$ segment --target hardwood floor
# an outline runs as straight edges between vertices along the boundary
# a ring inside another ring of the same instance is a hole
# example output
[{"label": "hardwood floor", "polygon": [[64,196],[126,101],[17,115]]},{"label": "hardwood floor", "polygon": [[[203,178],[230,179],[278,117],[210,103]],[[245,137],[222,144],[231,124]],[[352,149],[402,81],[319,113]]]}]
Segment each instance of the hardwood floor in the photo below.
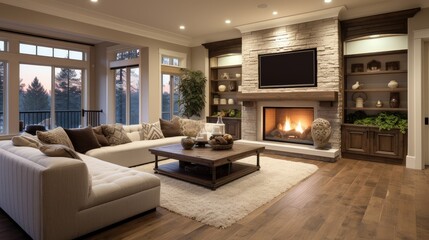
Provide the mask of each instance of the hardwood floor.
[{"label": "hardwood floor", "polygon": [[[240,239],[429,239],[429,169],[421,171],[407,169],[403,166],[346,159],[342,159],[335,163],[330,163],[264,154],[274,157],[315,164],[320,168],[315,174],[267,204],[253,212],[237,223],[226,229],[216,229],[160,208],[156,211],[141,215],[83,237],[83,239],[217,239],[221,240]],[[8,218],[4,212],[0,210],[0,239],[24,239],[27,235]]]}]

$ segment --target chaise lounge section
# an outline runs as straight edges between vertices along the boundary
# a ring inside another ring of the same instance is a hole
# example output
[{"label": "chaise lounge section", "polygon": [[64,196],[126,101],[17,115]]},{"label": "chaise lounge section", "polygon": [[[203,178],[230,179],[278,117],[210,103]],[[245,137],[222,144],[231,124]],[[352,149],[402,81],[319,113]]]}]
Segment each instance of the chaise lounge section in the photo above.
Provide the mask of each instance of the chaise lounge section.
[{"label": "chaise lounge section", "polygon": [[113,164],[82,154],[78,154],[82,160],[64,157],[48,157],[38,149],[30,147],[19,147],[13,146],[12,141],[0,141],[0,198],[0,207],[30,236],[34,239],[72,239],[138,214],[155,208],[159,205],[160,197],[160,181],[156,176]]}]

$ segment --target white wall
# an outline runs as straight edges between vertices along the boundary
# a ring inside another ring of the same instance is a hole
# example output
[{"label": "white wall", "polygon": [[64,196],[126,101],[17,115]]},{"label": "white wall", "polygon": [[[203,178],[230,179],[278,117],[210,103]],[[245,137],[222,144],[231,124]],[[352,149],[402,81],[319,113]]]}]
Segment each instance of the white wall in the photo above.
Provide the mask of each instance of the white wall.
[{"label": "white wall", "polygon": [[362,54],[367,53],[380,52],[400,50],[404,50],[408,49],[408,35],[388,35],[386,36],[380,36],[372,38],[361,39],[357,40],[349,41],[344,44],[344,55]]},{"label": "white wall", "polygon": [[428,95],[428,86],[423,83],[428,81],[427,77],[428,63],[424,52],[425,46],[429,41],[429,8],[423,9],[412,18],[409,19],[408,28],[409,41],[408,56],[408,94],[409,98],[408,105],[408,152],[406,160],[406,165],[408,168],[423,169],[428,160],[423,157],[428,155],[429,148],[428,145],[429,140],[427,134],[429,130],[427,125],[424,125],[424,117],[428,117],[428,112],[429,104],[423,100],[423,96]]}]

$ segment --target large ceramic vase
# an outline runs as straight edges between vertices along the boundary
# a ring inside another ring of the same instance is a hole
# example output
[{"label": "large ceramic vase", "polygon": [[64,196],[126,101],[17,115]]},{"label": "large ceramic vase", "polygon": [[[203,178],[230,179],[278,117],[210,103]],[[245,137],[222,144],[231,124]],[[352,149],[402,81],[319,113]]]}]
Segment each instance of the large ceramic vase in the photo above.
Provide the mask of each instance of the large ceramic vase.
[{"label": "large ceramic vase", "polygon": [[318,118],[313,121],[311,128],[311,133],[313,140],[315,148],[320,149],[326,149],[330,147],[329,141],[332,132],[330,122],[327,120],[322,118]]}]

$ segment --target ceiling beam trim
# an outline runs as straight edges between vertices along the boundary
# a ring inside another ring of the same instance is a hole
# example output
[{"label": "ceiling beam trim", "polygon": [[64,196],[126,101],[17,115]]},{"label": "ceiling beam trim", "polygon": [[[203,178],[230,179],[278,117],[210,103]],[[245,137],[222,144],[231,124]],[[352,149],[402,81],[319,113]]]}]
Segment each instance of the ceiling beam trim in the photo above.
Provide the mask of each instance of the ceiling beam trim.
[{"label": "ceiling beam trim", "polygon": [[314,21],[323,19],[332,18],[338,18],[341,11],[346,9],[345,5],[338,7],[321,10],[296,15],[279,18],[270,20],[253,23],[239,26],[235,27],[242,33],[250,32],[273,28],[282,26],[286,26],[301,23]]}]

